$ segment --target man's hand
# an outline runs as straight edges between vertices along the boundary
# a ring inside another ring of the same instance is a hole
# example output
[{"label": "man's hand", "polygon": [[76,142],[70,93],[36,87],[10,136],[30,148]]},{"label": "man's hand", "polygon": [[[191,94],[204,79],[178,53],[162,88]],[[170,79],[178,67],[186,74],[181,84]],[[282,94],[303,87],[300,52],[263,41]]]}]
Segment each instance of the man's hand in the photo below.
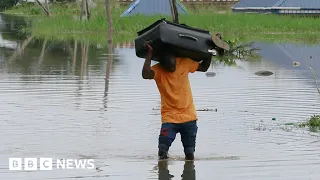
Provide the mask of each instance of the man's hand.
[{"label": "man's hand", "polygon": [[147,49],[149,54],[151,53],[152,55],[153,50],[152,46],[147,42],[145,42],[144,45]]},{"label": "man's hand", "polygon": [[148,42],[145,42],[144,44],[147,49],[148,49],[148,53],[146,57],[142,72],[142,77],[145,79],[153,79],[154,77],[154,71],[151,69],[150,64],[151,66],[151,61],[153,49],[151,45],[150,46]]}]

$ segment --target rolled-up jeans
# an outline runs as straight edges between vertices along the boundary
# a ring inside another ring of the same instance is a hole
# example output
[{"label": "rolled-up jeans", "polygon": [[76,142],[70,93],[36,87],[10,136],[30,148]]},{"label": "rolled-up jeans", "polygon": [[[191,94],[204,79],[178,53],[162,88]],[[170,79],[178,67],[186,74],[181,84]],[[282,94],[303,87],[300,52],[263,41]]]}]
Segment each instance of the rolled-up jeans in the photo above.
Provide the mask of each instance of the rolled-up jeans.
[{"label": "rolled-up jeans", "polygon": [[169,151],[169,149],[172,143],[175,140],[177,132],[178,134],[179,132],[181,136],[181,140],[184,148],[184,153],[187,154],[193,154],[195,151],[196,141],[196,137],[198,128],[197,124],[197,120],[193,120],[193,121],[182,123],[176,124],[178,123],[163,123],[161,127],[159,138],[159,142],[158,146],[159,150],[164,151]]}]

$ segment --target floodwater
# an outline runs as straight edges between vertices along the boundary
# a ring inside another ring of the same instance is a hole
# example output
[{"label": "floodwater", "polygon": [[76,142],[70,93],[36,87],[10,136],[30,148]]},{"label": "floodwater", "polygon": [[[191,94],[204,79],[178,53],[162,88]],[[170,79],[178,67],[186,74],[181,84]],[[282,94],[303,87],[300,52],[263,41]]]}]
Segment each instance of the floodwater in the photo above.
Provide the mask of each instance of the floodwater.
[{"label": "floodwater", "polygon": [[[171,159],[167,162],[157,162],[157,141],[160,125],[160,98],[154,81],[141,79],[141,71],[144,61],[136,57],[134,48],[115,48],[112,65],[108,59],[108,50],[90,46],[87,51],[78,44],[76,57],[74,57],[74,42],[56,43],[32,40],[28,43],[14,33],[15,21],[8,17],[0,17],[0,111],[0,135],[2,143],[0,147],[0,179],[27,180],[60,179],[83,179],[87,180],[106,179],[122,180],[127,179],[157,179],[166,180],[170,179],[199,180],[215,179],[260,180],[270,179],[279,180],[318,180],[320,176],[320,134],[305,128],[296,128],[284,124],[303,122],[314,114],[320,114],[320,96],[317,91],[310,66],[314,69],[316,76],[320,80],[320,47],[295,44],[276,44],[256,43],[261,49],[262,60],[254,62],[239,62],[237,66],[212,65],[208,71],[217,73],[215,77],[208,77],[203,73],[198,72],[190,75],[195,104],[199,118],[198,124],[199,128],[197,140],[196,159],[193,163],[183,161],[183,151],[179,135],[170,150]],[[10,171],[8,166],[9,158],[30,158],[76,159],[95,159],[95,169],[57,169],[53,167],[53,171]],[[258,76],[254,73],[261,70],[267,70],[275,73],[270,76]],[[26,48],[18,54],[17,50],[22,44],[27,44]],[[299,62],[301,66],[294,66],[293,61]]]}]

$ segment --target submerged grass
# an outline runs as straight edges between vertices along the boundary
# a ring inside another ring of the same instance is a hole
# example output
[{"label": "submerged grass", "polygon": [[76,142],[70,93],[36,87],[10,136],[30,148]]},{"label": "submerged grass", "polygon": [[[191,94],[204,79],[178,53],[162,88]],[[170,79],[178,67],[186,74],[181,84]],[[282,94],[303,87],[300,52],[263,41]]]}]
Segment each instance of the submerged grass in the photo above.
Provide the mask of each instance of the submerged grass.
[{"label": "submerged grass", "polygon": [[311,131],[318,132],[320,129],[320,115],[313,115],[308,121],[304,123],[300,123],[299,126],[302,127],[306,127],[306,126],[310,128]]},{"label": "submerged grass", "polygon": [[314,115],[309,118],[311,119],[309,119],[305,122],[294,124],[296,123],[286,123],[285,125],[301,127],[309,127],[310,130],[314,132],[319,132],[320,130],[320,115]]},{"label": "submerged grass", "polygon": [[[302,42],[310,44],[318,43],[320,39],[320,24],[318,19],[307,17],[299,17],[257,14],[238,14],[227,12],[219,13],[214,9],[207,9],[201,11],[198,9],[186,15],[180,15],[180,23],[184,23],[191,26],[209,30],[212,34],[218,32],[222,33],[225,39],[233,39],[238,38],[244,42],[249,42],[255,40],[277,42]],[[36,38],[43,38],[63,40],[70,40],[74,39],[81,40],[86,40],[95,43],[100,43],[105,44],[107,35],[107,21],[104,4],[100,3],[92,11],[92,15],[90,21],[79,21],[79,8],[77,4],[54,4],[49,7],[54,17],[46,18],[40,8],[34,5],[25,5],[11,9],[6,11],[6,13],[16,14],[17,13],[28,15],[38,15],[34,18],[31,29],[24,29]],[[121,42],[133,40],[137,37],[137,32],[153,23],[155,21],[161,18],[171,19],[170,17],[162,16],[142,16],[120,17],[121,13],[125,10],[124,6],[119,8],[112,8],[113,12],[112,17],[115,30],[113,38],[115,42]]]}]

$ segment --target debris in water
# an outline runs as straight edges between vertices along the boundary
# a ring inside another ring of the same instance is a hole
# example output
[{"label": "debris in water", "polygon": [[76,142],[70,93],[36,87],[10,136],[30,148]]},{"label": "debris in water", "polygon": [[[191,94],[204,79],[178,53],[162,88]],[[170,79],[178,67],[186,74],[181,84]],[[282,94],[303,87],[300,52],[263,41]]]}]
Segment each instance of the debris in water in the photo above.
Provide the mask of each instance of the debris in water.
[{"label": "debris in water", "polygon": [[286,123],[284,124],[289,126],[296,125],[294,123]]},{"label": "debris in water", "polygon": [[273,72],[269,71],[259,71],[255,73],[257,76],[268,76],[273,75]]},{"label": "debris in water", "polygon": [[212,72],[207,72],[206,75],[208,77],[212,77],[216,76],[216,73]]},{"label": "debris in water", "polygon": [[300,62],[295,62],[294,60],[293,65],[295,67],[296,67],[300,66]]},{"label": "debris in water", "polygon": [[100,172],[104,170],[102,170],[98,167],[96,168],[97,172]]},{"label": "debris in water", "polygon": [[268,129],[266,127],[262,127],[260,124],[259,127],[253,129],[255,130],[262,131],[266,131]]},{"label": "debris in water", "polygon": [[[213,111],[213,109],[210,109],[207,108],[203,109],[199,109],[196,111]],[[217,109],[214,110],[217,112]]]}]

